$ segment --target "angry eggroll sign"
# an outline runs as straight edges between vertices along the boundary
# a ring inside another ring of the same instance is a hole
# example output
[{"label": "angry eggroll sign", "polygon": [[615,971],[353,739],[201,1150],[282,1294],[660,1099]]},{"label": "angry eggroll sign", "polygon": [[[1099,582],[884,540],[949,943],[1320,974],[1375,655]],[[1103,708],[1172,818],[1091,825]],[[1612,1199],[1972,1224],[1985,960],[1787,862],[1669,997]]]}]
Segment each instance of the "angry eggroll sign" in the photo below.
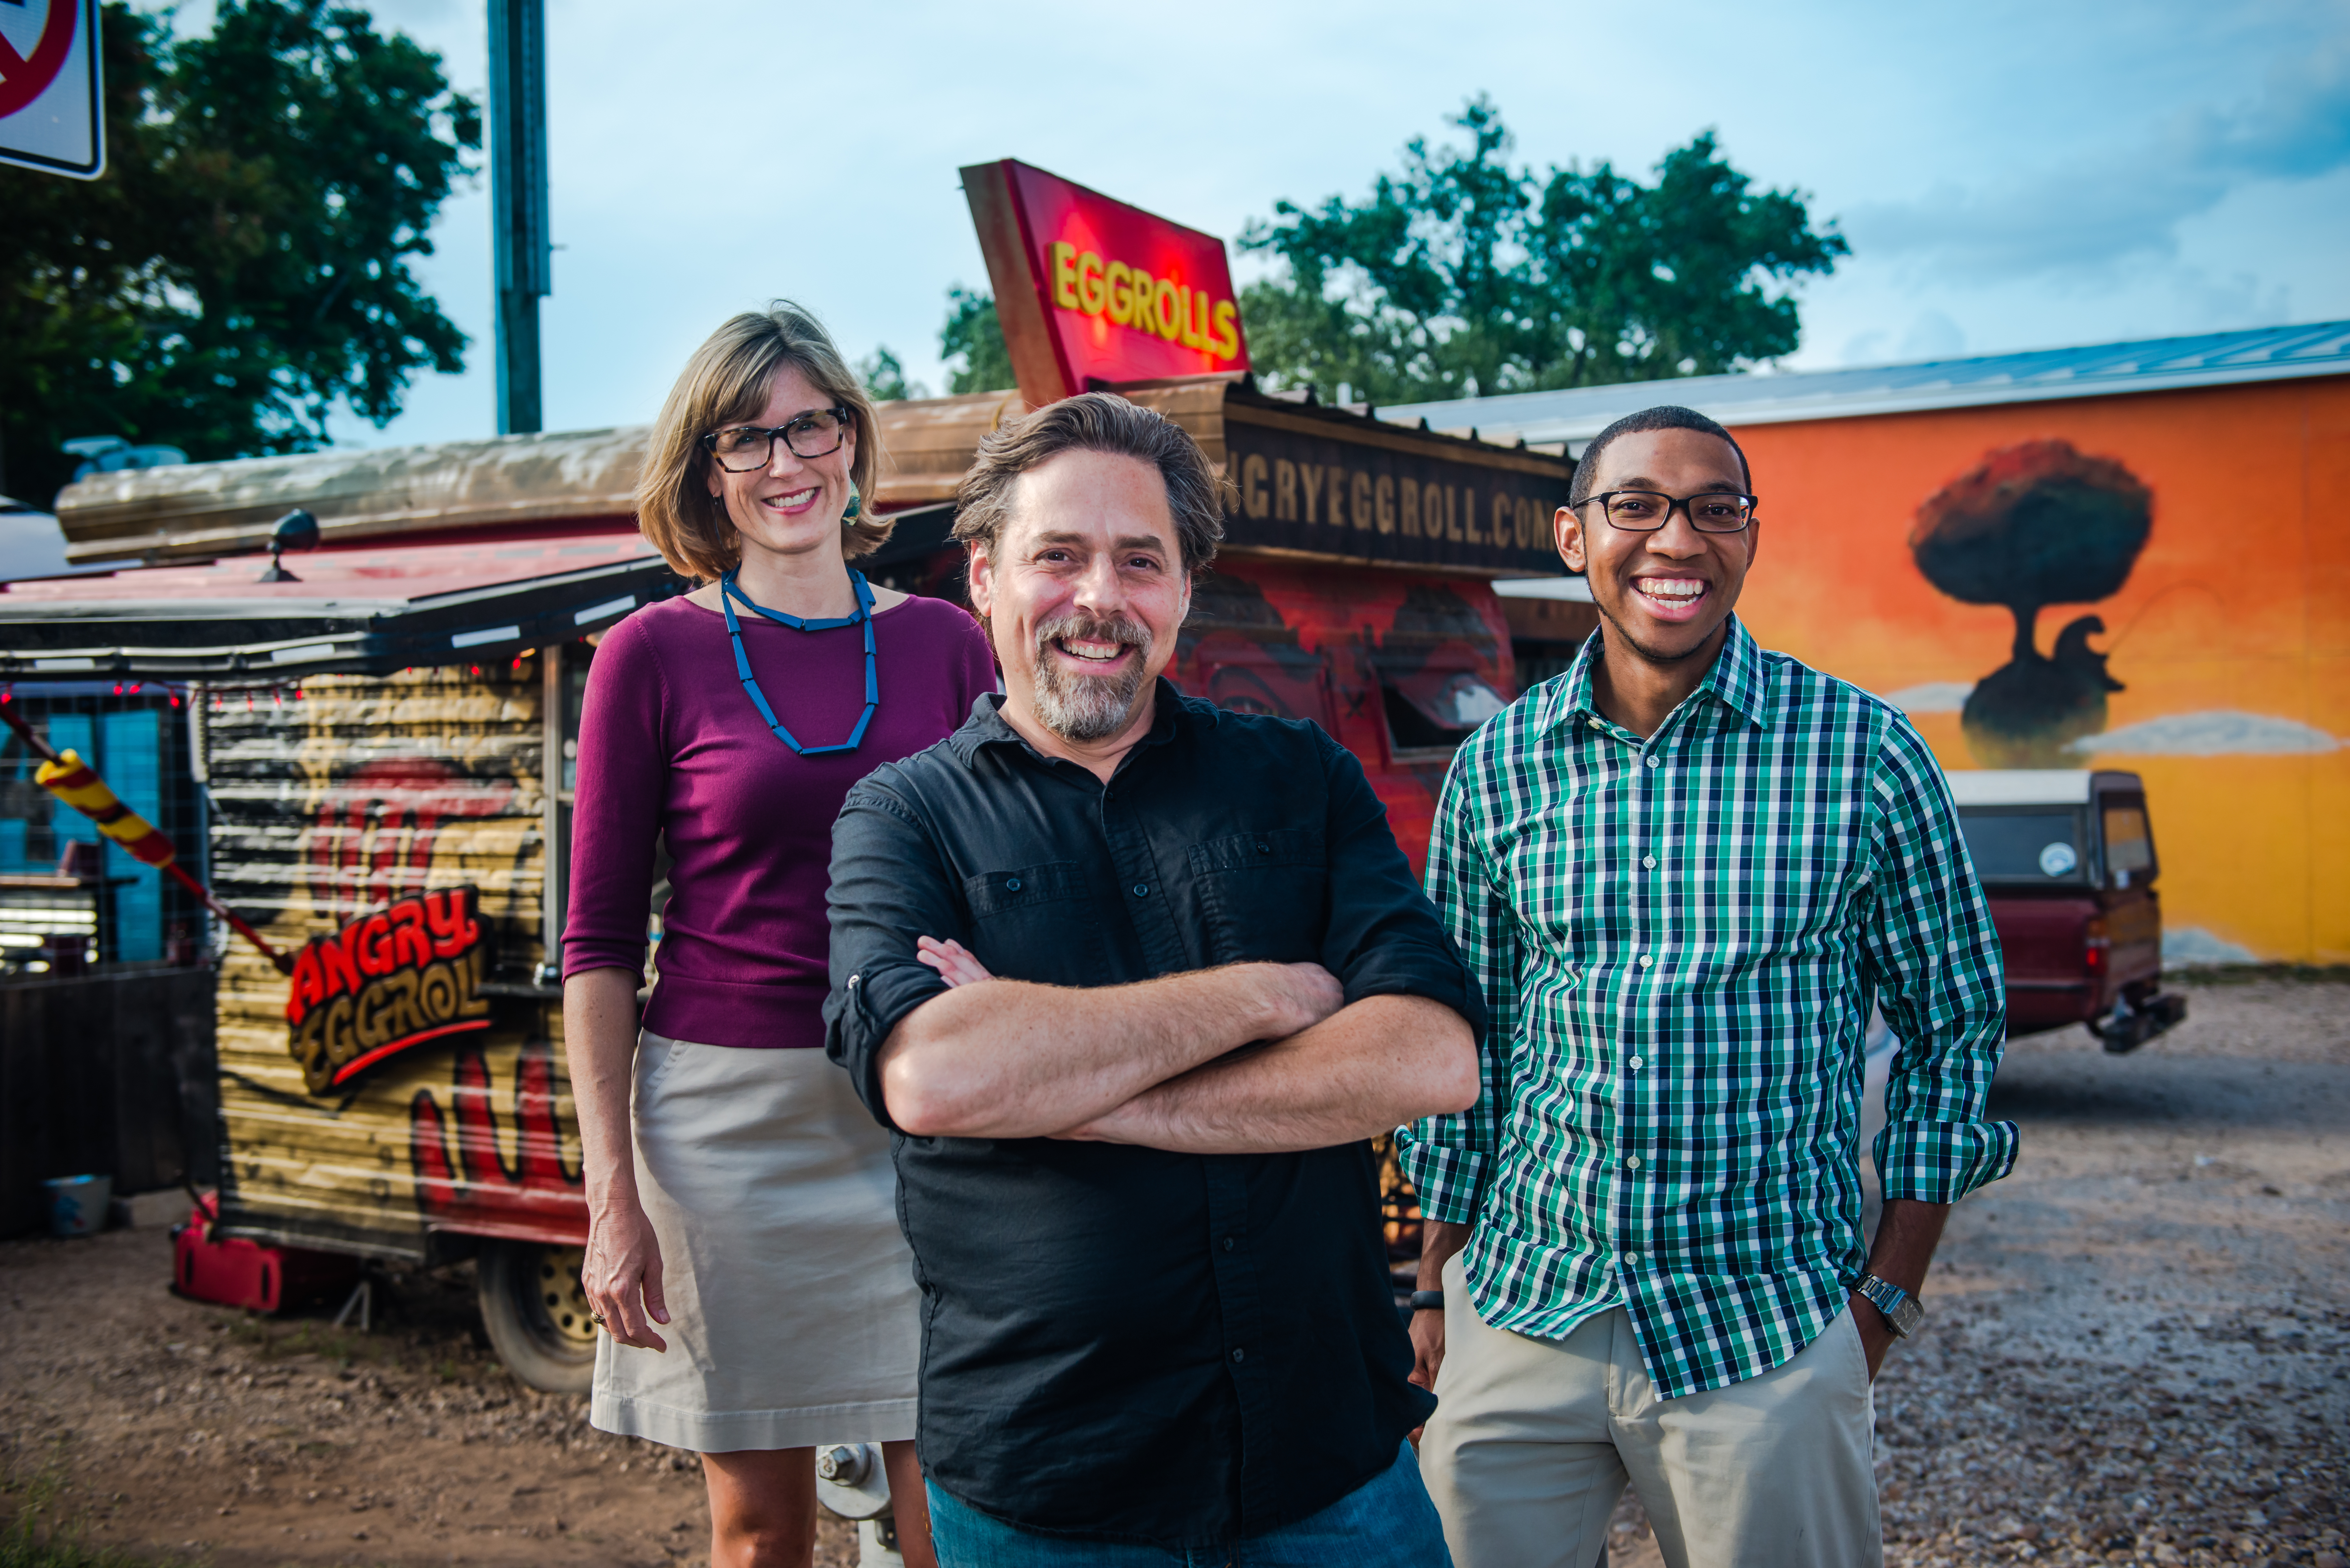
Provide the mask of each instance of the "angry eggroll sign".
[{"label": "angry eggroll sign", "polygon": [[312,937],[295,960],[286,1009],[290,1053],[303,1069],[307,1086],[313,1095],[331,1094],[370,1066],[432,1039],[489,1027],[489,1001],[480,995],[485,944],[477,888],[465,886],[404,898],[353,920],[332,936]]}]

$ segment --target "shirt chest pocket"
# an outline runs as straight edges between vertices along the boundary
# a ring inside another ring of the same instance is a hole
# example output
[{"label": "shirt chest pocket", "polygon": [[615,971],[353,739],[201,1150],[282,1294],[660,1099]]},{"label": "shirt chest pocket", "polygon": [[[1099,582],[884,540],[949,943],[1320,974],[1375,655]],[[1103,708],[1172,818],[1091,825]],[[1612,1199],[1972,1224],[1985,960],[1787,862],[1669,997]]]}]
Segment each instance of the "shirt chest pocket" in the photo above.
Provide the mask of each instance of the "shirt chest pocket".
[{"label": "shirt chest pocket", "polygon": [[1192,846],[1188,856],[1200,902],[1210,964],[1247,961],[1300,962],[1319,960],[1327,922],[1328,871],[1324,836],[1316,829],[1285,828],[1237,835]]},{"label": "shirt chest pocket", "polygon": [[1077,861],[1055,861],[1017,869],[983,873],[964,878],[963,892],[972,915],[972,950],[992,974],[1001,978],[1070,986],[1098,984],[1107,963],[1100,922],[1096,916],[1089,883]]}]

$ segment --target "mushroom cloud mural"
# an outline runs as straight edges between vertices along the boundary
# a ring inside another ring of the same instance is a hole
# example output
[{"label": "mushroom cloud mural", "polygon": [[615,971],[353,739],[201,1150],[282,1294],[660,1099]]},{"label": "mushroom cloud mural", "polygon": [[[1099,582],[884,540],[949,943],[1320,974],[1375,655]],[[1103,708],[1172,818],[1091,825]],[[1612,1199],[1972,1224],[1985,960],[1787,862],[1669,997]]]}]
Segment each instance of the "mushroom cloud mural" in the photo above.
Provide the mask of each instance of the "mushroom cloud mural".
[{"label": "mushroom cloud mural", "polygon": [[2151,531],[2152,493],[2116,461],[2082,454],[2063,440],[2043,440],[1994,450],[1976,467],[1937,493],[1920,506],[1908,543],[1918,567],[1937,588],[1963,603],[2004,606],[2016,621],[2012,660],[1977,683],[1961,710],[1961,727],[1977,763],[1989,767],[2078,767],[2071,742],[2106,729],[2108,692],[2124,689],[2106,672],[2106,656],[2089,648],[2088,639],[2106,629],[2097,615],[2080,616],[2062,628],[2047,656],[2038,650],[2035,622],[2043,606],[2101,601],[2124,586]]}]

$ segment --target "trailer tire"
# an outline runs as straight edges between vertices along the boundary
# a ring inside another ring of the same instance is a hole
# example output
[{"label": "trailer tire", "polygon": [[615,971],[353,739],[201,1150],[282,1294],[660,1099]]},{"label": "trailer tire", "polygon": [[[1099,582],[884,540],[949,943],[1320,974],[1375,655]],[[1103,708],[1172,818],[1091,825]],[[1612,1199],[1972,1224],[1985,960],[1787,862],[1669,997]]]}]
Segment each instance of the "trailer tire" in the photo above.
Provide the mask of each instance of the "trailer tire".
[{"label": "trailer tire", "polygon": [[527,1386],[549,1393],[583,1394],[589,1391],[594,1373],[597,1332],[578,1282],[583,1249],[515,1241],[484,1241],[477,1262],[478,1304],[490,1342],[506,1368]]}]

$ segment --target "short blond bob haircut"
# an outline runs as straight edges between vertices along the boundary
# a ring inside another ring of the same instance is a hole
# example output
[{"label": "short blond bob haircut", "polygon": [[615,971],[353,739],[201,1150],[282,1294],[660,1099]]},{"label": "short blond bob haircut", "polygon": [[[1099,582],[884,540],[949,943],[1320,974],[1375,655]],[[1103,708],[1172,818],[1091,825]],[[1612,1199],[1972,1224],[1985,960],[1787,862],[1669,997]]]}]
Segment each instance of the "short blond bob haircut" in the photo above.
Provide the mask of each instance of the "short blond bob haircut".
[{"label": "short blond bob haircut", "polygon": [[706,583],[733,568],[741,558],[738,534],[722,502],[708,493],[712,459],[702,437],[726,425],[748,421],[764,409],[776,374],[786,367],[798,370],[822,396],[847,410],[856,445],[849,476],[867,510],[844,526],[844,556],[854,559],[873,553],[889,538],[894,524],[871,513],[882,444],[871,400],[824,328],[812,314],[789,300],[775,300],[763,312],[746,312],[729,318],[696,350],[667,397],[653,429],[635,496],[640,531],[678,574]]}]

